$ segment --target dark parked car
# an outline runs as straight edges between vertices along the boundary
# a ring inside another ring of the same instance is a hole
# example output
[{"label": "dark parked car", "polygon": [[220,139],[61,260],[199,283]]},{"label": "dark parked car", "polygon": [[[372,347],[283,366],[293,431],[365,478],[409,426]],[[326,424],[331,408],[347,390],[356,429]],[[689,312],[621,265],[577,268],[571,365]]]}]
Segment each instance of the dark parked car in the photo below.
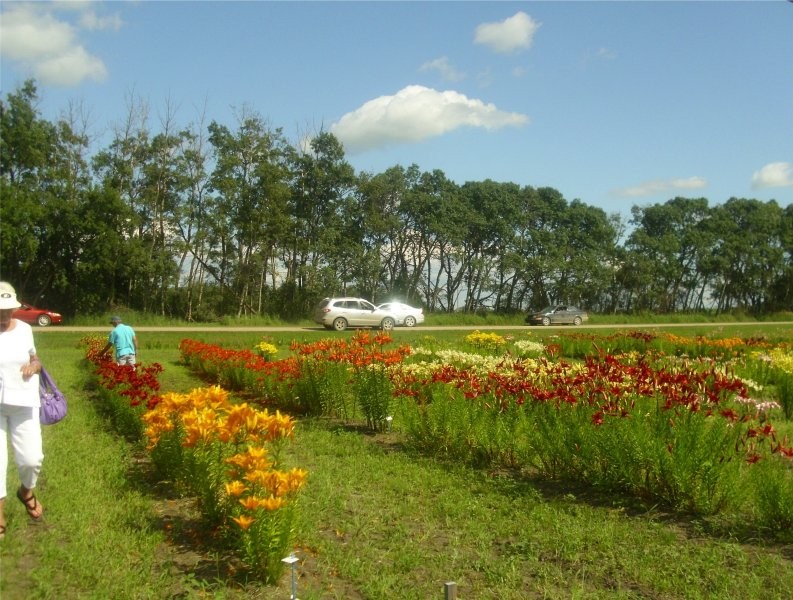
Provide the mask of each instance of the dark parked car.
[{"label": "dark parked car", "polygon": [[21,321],[34,325],[38,325],[44,327],[53,324],[60,324],[62,321],[62,314],[46,309],[38,308],[20,301],[21,307],[12,311],[12,317]]},{"label": "dark parked car", "polygon": [[556,306],[549,306],[537,312],[531,313],[526,317],[526,322],[533,324],[541,324],[547,326],[553,324],[568,324],[579,325],[588,320],[588,314],[586,311],[574,306],[562,305]]}]

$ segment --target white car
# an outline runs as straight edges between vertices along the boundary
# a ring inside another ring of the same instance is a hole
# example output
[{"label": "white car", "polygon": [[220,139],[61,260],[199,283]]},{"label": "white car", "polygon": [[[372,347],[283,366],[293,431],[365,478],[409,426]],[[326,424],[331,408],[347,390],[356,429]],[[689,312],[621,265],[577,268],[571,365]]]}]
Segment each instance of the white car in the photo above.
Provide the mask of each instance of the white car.
[{"label": "white car", "polygon": [[395,319],[397,325],[403,325],[407,327],[411,327],[424,322],[424,314],[422,308],[416,308],[400,302],[389,302],[378,305],[378,310],[392,315]]}]

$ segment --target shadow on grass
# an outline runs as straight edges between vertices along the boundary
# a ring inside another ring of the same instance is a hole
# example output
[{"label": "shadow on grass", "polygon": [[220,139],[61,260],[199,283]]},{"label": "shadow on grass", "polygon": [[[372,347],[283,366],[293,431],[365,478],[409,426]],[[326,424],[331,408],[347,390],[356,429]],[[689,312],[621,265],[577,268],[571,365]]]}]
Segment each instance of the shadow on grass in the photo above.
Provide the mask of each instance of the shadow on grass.
[{"label": "shadow on grass", "polygon": [[127,484],[131,489],[153,499],[155,504],[154,514],[143,520],[137,520],[130,526],[163,532],[165,542],[160,559],[170,570],[179,572],[197,587],[204,590],[222,588],[225,594],[231,589],[239,591],[239,598],[250,597],[253,587],[264,587],[264,584],[252,578],[244,564],[235,553],[234,549],[225,537],[220,526],[208,523],[199,510],[195,498],[181,495],[169,482],[158,478],[147,456],[140,450],[131,462],[126,478]]},{"label": "shadow on grass", "polygon": [[[465,467],[478,471],[488,478],[490,485],[505,497],[514,498],[534,496],[567,512],[574,512],[579,504],[594,508],[616,510],[630,518],[639,518],[676,526],[690,539],[705,538],[736,541],[741,544],[775,548],[788,560],[793,559],[793,532],[770,529],[759,529],[737,515],[702,515],[680,511],[657,501],[634,496],[619,490],[601,488],[573,480],[552,480],[526,469],[499,467],[495,468],[483,461],[470,461]],[[311,419],[315,426],[325,428],[329,431],[341,431],[359,434],[388,453],[402,453],[415,459],[431,460],[437,465],[449,471],[459,470],[461,461],[424,451],[406,442],[404,436],[397,432],[375,432],[363,424],[337,422],[325,419]]]},{"label": "shadow on grass", "polygon": [[[88,389],[92,407],[101,418],[106,431],[122,437],[130,446],[130,461],[123,484],[128,490],[152,499],[154,504],[154,515],[138,515],[125,526],[135,530],[162,532],[165,542],[159,551],[158,560],[166,571],[181,573],[185,589],[168,591],[168,598],[192,598],[195,589],[208,590],[221,589],[227,598],[251,598],[252,588],[266,587],[251,577],[246,567],[235,554],[231,546],[223,536],[219,527],[208,524],[198,509],[195,498],[184,496],[170,482],[162,480],[157,474],[138,437],[126,427],[124,421],[119,421],[111,408],[103,404],[100,396]],[[228,595],[232,589],[240,594]]]}]

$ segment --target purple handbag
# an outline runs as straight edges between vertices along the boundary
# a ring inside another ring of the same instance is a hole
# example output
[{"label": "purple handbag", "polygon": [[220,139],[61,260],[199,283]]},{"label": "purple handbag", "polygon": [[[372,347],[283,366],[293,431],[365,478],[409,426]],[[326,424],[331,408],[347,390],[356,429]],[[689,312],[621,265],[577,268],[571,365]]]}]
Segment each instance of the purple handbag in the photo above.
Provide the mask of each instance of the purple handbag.
[{"label": "purple handbag", "polygon": [[49,374],[42,366],[39,376],[40,380],[40,384],[39,388],[41,404],[40,409],[40,420],[41,424],[46,425],[57,423],[65,417],[67,412],[67,405],[65,397],[61,391],[59,390]]}]

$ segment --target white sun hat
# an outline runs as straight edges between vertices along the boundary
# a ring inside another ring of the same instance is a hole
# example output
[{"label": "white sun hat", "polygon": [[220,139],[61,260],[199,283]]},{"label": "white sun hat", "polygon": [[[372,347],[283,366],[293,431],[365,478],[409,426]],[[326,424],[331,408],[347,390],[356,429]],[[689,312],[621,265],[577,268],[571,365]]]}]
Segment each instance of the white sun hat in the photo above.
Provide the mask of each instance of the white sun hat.
[{"label": "white sun hat", "polygon": [[0,282],[0,310],[7,310],[19,308],[21,305],[17,299],[16,293],[12,285],[6,282]]}]

